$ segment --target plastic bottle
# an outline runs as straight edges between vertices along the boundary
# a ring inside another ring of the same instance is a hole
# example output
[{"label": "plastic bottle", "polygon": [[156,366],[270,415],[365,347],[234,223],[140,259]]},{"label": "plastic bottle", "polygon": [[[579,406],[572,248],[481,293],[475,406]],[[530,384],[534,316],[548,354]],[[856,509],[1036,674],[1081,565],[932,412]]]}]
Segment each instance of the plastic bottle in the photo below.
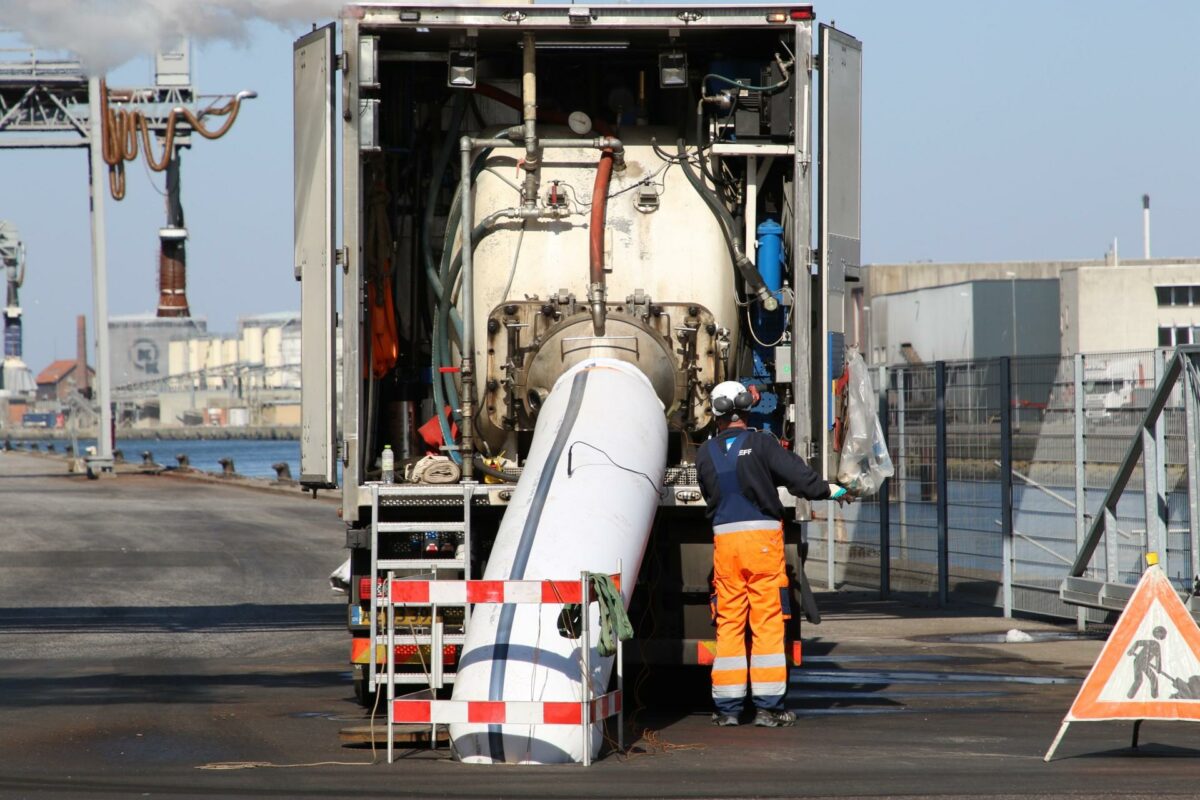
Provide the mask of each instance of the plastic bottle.
[{"label": "plastic bottle", "polygon": [[385,445],[382,453],[381,460],[382,481],[386,484],[394,484],[394,454],[390,445]]}]

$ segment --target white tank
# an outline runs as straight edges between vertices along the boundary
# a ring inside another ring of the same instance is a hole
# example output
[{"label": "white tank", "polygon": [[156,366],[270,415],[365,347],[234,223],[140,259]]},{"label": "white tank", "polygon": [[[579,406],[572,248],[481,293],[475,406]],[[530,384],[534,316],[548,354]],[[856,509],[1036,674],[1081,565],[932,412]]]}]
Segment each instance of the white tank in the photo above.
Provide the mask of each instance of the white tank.
[{"label": "white tank", "polygon": [[[736,302],[734,269],[718,222],[677,164],[670,164],[656,153],[650,141],[654,136],[661,151],[675,155],[675,134],[670,128],[644,127],[622,129],[626,169],[612,172],[606,214],[604,257],[608,303],[618,305],[640,288],[656,302],[696,303],[712,312],[716,325],[733,331],[732,352],[737,352],[738,308]],[[474,310],[477,371],[488,365],[486,326],[490,312],[506,300],[547,299],[564,287],[582,303],[586,301],[589,271],[589,217],[599,151],[589,148],[544,148],[539,176],[543,203],[551,181],[557,181],[572,206],[582,212],[563,219],[528,221],[521,237],[521,220],[504,220],[474,248]],[[473,214],[476,224],[495,212],[521,205],[518,187],[524,174],[517,168],[523,149],[496,149],[475,182]],[[539,136],[554,138],[573,136],[564,127],[539,126]],[[656,205],[640,201],[642,190],[658,195]]]},{"label": "white tank", "polygon": [[[611,359],[593,359],[574,366],[557,381],[541,410],[528,458],[500,527],[484,576],[488,580],[576,579],[583,570],[612,574],[620,561],[622,596],[628,605],[656,511],[665,464],[667,433],[663,408],[649,381],[632,365]],[[557,626],[561,605],[476,605],[453,686],[453,700],[578,701],[582,698],[580,642],[560,636]],[[451,724],[450,734],[459,758],[470,763],[570,763],[584,760],[579,726]],[[600,694],[608,689],[613,659],[600,657],[593,647],[590,660],[593,692]],[[592,736],[594,759],[602,741],[598,724]],[[599,630],[598,610],[590,605],[592,631]]]}]

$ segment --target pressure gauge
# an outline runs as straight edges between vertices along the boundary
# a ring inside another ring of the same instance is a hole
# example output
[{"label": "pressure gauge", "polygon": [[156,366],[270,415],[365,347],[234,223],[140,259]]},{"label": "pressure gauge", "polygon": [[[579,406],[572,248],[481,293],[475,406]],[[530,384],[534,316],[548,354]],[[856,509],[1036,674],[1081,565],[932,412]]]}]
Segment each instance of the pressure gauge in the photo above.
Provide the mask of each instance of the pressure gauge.
[{"label": "pressure gauge", "polygon": [[583,135],[589,133],[592,129],[592,122],[589,116],[585,112],[579,111],[573,111],[568,118],[568,125],[573,132],[578,135]]}]

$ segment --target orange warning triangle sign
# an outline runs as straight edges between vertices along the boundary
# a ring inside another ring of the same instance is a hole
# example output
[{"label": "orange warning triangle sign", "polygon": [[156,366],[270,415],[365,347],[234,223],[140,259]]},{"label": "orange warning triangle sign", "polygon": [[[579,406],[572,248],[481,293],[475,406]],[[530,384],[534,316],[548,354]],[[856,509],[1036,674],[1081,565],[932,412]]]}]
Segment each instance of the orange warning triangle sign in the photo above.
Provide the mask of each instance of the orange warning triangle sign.
[{"label": "orange warning triangle sign", "polygon": [[1159,565],[1152,565],[1145,572],[1082,686],[1064,721],[1131,719],[1200,720],[1200,630]]}]

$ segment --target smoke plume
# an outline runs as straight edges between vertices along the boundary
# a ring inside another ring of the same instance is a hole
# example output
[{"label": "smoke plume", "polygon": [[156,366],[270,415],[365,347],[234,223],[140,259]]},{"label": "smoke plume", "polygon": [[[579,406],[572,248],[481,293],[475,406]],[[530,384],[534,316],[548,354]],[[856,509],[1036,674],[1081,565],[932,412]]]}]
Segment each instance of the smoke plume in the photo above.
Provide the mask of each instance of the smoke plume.
[{"label": "smoke plume", "polygon": [[0,5],[0,27],[18,32],[28,44],[41,49],[70,51],[80,59],[89,72],[102,74],[134,58],[153,54],[160,47],[184,35],[196,42],[223,40],[239,43],[248,42],[247,22],[262,20],[290,29],[311,22],[322,22],[336,17],[341,3],[337,0],[1,0]]}]

